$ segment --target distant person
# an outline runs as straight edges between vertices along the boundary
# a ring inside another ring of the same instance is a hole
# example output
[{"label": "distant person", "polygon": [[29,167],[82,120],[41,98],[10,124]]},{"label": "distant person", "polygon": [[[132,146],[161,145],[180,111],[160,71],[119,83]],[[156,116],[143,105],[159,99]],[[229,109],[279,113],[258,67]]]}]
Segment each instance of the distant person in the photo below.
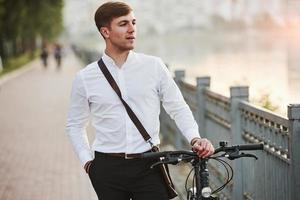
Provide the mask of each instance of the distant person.
[{"label": "distant person", "polygon": [[60,44],[55,44],[54,51],[54,55],[56,62],[57,69],[58,67],[59,69],[61,65],[62,53],[62,48]]},{"label": "distant person", "polygon": [[[123,2],[107,2],[100,6],[95,13],[95,21],[98,29],[105,42],[106,46],[101,59],[90,64],[78,72],[73,83],[66,129],[76,152],[81,161],[83,167],[88,174],[99,199],[104,200],[165,200],[169,199],[168,191],[165,184],[162,171],[158,168],[149,169],[156,160],[142,159],[140,153],[153,151],[155,146],[160,145],[159,126],[160,101],[168,113],[175,121],[181,131],[195,152],[201,157],[206,157],[214,153],[214,148],[210,141],[205,138],[201,138],[198,131],[198,126],[189,107],[186,103],[180,91],[167,68],[160,58],[139,53],[133,52],[136,36],[136,19],[131,7]],[[90,116],[95,129],[96,135],[91,148],[87,136],[86,129]],[[142,134],[133,122],[136,118],[128,118],[133,114],[123,106],[128,105],[146,130],[147,134]],[[112,88],[105,77],[109,71],[116,83]],[[121,92],[123,101],[119,98],[114,89]],[[143,135],[148,135],[150,139],[146,139]]]},{"label": "distant person", "polygon": [[47,67],[48,63],[47,64],[48,54],[48,49],[46,44],[43,44],[42,47],[40,57],[42,61],[44,67]]}]

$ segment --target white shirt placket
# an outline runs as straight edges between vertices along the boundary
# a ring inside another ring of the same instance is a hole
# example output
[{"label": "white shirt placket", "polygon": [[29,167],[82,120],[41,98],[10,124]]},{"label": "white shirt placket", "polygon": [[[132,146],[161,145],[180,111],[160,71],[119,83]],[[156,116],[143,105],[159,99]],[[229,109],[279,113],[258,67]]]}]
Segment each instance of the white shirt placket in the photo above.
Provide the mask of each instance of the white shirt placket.
[{"label": "white shirt placket", "polygon": [[[132,124],[133,124],[130,118],[127,113],[125,115],[125,128],[126,140],[124,141],[126,146],[126,150],[125,153],[129,153],[133,151],[131,149],[132,145],[132,135],[130,132]],[[126,101],[124,102],[128,103],[128,95],[126,88],[126,84],[124,76],[124,66],[120,69],[121,68],[117,68],[117,72],[119,81],[119,87],[121,91],[122,95],[122,98]],[[124,106],[124,112],[126,112],[126,111]]]}]

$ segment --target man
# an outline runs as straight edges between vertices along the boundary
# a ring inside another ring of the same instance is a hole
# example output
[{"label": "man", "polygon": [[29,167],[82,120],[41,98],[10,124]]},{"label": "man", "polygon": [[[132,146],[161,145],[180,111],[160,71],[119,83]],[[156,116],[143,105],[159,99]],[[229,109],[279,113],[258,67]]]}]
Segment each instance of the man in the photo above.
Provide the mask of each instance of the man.
[{"label": "man", "polygon": [[[78,72],[73,83],[67,126],[67,132],[84,168],[89,175],[99,199],[108,200],[167,200],[167,193],[160,172],[158,168],[150,169],[154,161],[140,158],[127,159],[131,154],[138,155],[151,149],[150,145],[145,141],[129,117],[121,101],[99,68],[96,61]],[[159,58],[133,52],[136,35],[136,20],[131,8],[127,4],[120,2],[109,2],[100,6],[95,14],[96,25],[106,44],[106,48],[103,54],[102,59],[118,85],[121,91],[123,98],[131,108],[152,138],[152,143],[156,145],[160,144],[159,135],[159,122],[160,100],[168,113],[175,121],[181,131],[190,143],[199,156],[204,157],[211,155],[214,151],[212,144],[206,139],[200,138],[197,125],[188,106],[185,102],[179,90],[163,62]],[[96,135],[91,150],[87,139],[85,128],[90,115],[96,131]]]}]

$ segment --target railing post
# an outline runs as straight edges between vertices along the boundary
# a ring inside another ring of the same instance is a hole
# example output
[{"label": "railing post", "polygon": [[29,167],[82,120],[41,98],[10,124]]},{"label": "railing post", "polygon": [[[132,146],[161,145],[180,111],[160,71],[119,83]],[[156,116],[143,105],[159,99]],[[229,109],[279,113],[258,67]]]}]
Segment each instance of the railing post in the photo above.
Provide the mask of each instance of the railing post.
[{"label": "railing post", "polygon": [[205,89],[210,87],[210,77],[197,77],[197,104],[198,110],[196,118],[199,128],[199,132],[201,137],[205,138],[207,137],[205,123],[205,95],[204,93]]},{"label": "railing post", "polygon": [[[182,88],[180,84],[180,81],[183,81],[185,76],[185,70],[176,70],[175,73],[175,81],[178,86],[180,89],[181,91],[182,89]],[[183,145],[182,140],[182,135],[179,130],[180,129],[176,129],[177,131],[175,142],[175,145],[177,149],[182,149]]]},{"label": "railing post", "polygon": [[[237,87],[232,87],[230,88],[231,110],[231,134],[232,140],[234,144],[241,144],[242,142],[242,135],[241,116],[239,108],[239,104],[241,100],[248,101],[249,97],[249,88],[246,86],[241,86]],[[234,169],[234,173],[233,182],[234,183],[233,190],[232,199],[235,200],[239,200],[243,198],[243,190],[242,161],[240,160],[235,160],[233,164]]]},{"label": "railing post", "polygon": [[185,70],[176,70],[175,73],[175,81],[178,85],[178,82],[184,79],[185,75]]},{"label": "railing post", "polygon": [[290,179],[291,195],[291,199],[293,200],[300,199],[300,175],[299,171],[300,167],[300,104],[292,104],[288,106],[288,115],[289,123],[290,137],[291,135],[289,146],[291,164],[290,173]]}]

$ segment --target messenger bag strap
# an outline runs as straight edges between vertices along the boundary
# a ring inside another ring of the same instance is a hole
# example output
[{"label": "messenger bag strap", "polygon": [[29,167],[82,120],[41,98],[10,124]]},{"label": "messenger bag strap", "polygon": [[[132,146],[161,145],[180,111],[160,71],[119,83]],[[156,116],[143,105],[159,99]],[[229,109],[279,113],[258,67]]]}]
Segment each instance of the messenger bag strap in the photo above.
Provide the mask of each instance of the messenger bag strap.
[{"label": "messenger bag strap", "polygon": [[126,110],[130,118],[133,122],[146,142],[148,142],[149,143],[151,147],[153,147],[153,143],[151,141],[151,137],[146,130],[138,118],[129,106],[122,97],[121,91],[120,90],[117,84],[109,71],[104,63],[102,59],[101,58],[98,62],[98,65],[100,69],[113,89],[117,94],[125,107]]},{"label": "messenger bag strap", "polygon": [[[122,97],[122,96],[121,92],[117,84],[109,71],[104,63],[102,59],[98,60],[98,65],[100,69],[104,75],[111,86],[117,94],[125,107],[126,110],[130,118],[133,122],[146,142],[150,144],[152,152],[153,151],[159,151],[158,147],[154,146],[152,142],[151,141],[151,136],[149,135],[144,127],[132,110]],[[162,174],[164,182],[166,183],[166,186],[168,194],[169,199],[171,199],[177,196],[179,196],[178,195],[174,187],[171,177],[169,173],[168,167],[166,164],[162,164],[161,166],[160,164],[160,170]]]}]

